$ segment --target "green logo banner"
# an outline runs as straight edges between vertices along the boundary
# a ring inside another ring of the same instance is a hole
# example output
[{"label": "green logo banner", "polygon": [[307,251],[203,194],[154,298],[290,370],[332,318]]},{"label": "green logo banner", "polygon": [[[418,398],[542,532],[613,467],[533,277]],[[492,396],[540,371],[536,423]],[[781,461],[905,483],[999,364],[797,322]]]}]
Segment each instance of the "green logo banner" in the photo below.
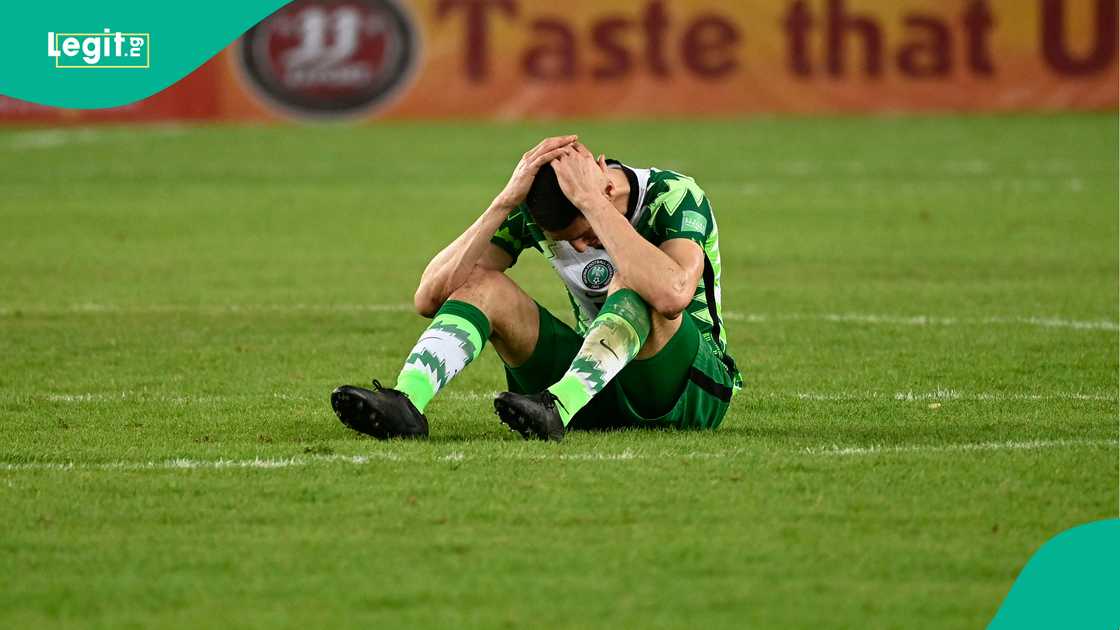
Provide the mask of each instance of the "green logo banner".
[{"label": "green logo banner", "polygon": [[289,0],[238,0],[232,3],[206,0],[190,3],[165,3],[119,0],[112,2],[85,2],[77,0],[60,0],[48,3],[10,3],[3,8],[7,35],[0,42],[0,95],[44,105],[83,109],[104,108],[128,104],[155,94],[179,80],[211,58],[248,29]]},{"label": "green logo banner", "polygon": [[1054,629],[1086,629],[1115,630],[1120,627],[1120,519],[1111,519],[1083,525],[1066,531],[1049,540],[1030,558],[989,626],[989,630]]}]

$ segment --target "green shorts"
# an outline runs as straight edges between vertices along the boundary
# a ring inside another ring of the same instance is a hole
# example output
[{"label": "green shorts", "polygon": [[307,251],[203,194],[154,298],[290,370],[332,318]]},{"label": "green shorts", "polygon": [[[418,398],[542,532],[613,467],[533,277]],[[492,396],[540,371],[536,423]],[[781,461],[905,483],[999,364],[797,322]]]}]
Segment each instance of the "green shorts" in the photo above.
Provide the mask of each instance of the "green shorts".
[{"label": "green shorts", "polygon": [[[634,360],[573,418],[569,429],[600,430],[636,427],[671,427],[685,429],[715,429],[721,424],[733,394],[734,362],[724,357],[709,338],[701,334],[690,316],[685,314],[677,332],[655,356],[644,360]],[[560,380],[582,345],[584,339],[569,326],[538,305],[540,326],[536,348],[527,363],[515,368],[505,367],[509,391],[526,394],[540,392]],[[650,399],[648,391],[643,391],[642,385],[654,381],[674,390],[658,392],[658,399],[669,401],[660,409],[643,415],[639,402]]]}]

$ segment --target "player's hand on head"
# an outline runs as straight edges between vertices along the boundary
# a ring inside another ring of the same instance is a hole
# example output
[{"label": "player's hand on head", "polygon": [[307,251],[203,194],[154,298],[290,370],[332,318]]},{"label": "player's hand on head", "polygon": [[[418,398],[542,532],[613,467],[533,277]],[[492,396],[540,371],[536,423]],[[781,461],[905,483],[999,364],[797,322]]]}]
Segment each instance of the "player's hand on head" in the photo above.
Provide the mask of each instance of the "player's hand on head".
[{"label": "player's hand on head", "polygon": [[583,144],[574,141],[572,145],[561,150],[561,154],[552,163],[561,189],[571,202],[584,212],[596,207],[597,202],[606,198],[606,190],[609,184],[605,171],[605,161],[601,155],[598,161]]},{"label": "player's hand on head", "polygon": [[524,154],[517,165],[509,181],[495,200],[499,205],[509,210],[523,202],[540,167],[553,161],[571,149],[572,144],[578,140],[578,135],[567,135],[546,138]]}]

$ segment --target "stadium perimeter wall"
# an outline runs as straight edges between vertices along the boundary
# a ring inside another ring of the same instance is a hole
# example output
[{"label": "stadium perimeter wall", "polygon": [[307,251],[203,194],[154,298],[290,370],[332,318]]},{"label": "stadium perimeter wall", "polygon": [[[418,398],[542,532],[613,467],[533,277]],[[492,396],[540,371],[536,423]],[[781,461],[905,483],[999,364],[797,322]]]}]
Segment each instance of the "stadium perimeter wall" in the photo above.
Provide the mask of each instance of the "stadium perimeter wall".
[{"label": "stadium perimeter wall", "polygon": [[496,119],[573,116],[717,116],[750,113],[808,114],[953,111],[994,112],[1115,109],[1118,104],[1116,0],[801,0],[740,1],[710,0],[568,0],[558,3],[525,0],[296,0],[270,16],[184,79],[159,94],[124,107],[85,111],[50,108],[0,97],[0,122],[52,123],[135,120],[184,120],[280,121],[296,119],[469,118]]}]

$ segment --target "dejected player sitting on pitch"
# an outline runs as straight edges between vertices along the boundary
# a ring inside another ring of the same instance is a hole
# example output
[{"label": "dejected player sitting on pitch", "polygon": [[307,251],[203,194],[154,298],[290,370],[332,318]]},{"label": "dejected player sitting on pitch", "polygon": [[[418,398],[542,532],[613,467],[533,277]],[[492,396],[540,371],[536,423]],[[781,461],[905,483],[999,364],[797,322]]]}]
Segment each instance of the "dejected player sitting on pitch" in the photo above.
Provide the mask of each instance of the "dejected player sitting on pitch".
[{"label": "dejected player sitting on pitch", "polygon": [[[716,428],[721,423],[733,394],[743,383],[726,348],[726,332],[720,318],[720,261],[717,226],[706,196],[691,178],[666,170],[633,168],[592,155],[573,135],[546,139],[523,156],[506,187],[478,219],[429,263],[414,297],[418,312],[434,319],[409,354],[392,390],[374,381],[375,390],[342,385],[331,394],[332,407],[345,426],[380,439],[427,436],[429,424],[423,412],[428,403],[491,342],[504,363],[509,389],[493,401],[501,421],[526,438],[561,440],[568,429],[643,427]],[[565,283],[579,324],[576,331],[560,321],[504,274],[523,250],[532,247],[545,255]]]}]

